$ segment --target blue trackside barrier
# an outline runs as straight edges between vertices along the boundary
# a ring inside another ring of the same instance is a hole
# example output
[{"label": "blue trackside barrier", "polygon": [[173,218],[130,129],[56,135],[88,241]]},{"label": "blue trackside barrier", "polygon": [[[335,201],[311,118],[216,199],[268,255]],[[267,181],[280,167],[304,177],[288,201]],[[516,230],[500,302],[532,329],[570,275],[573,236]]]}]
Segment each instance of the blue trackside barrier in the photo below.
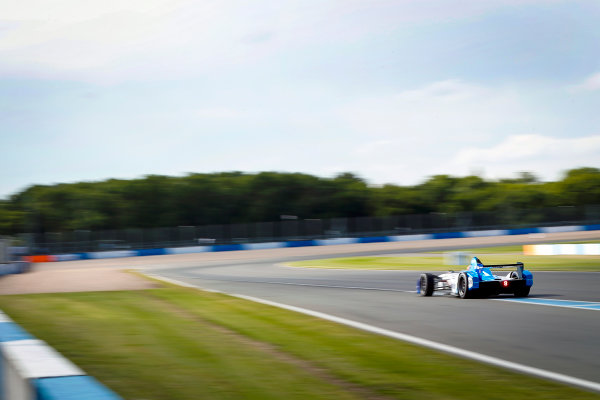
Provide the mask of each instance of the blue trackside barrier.
[{"label": "blue trackside barrier", "polygon": [[516,235],[529,234],[540,233],[540,228],[521,228],[519,229],[512,229],[508,230],[508,234],[511,235]]},{"label": "blue trackside barrier", "polygon": [[433,235],[433,239],[444,239],[461,238],[465,237],[463,232],[443,232],[439,233],[434,233]]},{"label": "blue trackside barrier", "polygon": [[395,242],[440,239],[467,238],[512,235],[520,235],[542,233],[552,233],[600,230],[600,224],[595,225],[563,226],[532,228],[502,229],[471,231],[443,232],[424,234],[415,234],[384,236],[361,237],[355,238],[346,237],[326,239],[294,240],[279,242],[251,243],[243,244],[231,244],[149,249],[66,254],[51,256],[54,261],[83,260],[91,259],[174,254],[184,254],[210,252],[234,251],[301,247],[385,242]]},{"label": "blue trackside barrier", "polygon": [[378,236],[374,237],[368,237],[358,238],[358,243],[372,243],[389,242],[390,240],[388,236]]},{"label": "blue trackside barrier", "polygon": [[228,244],[224,245],[218,245],[212,246],[212,251],[215,252],[232,251],[236,251],[243,250],[244,249],[242,244]]},{"label": "blue trackside barrier", "polygon": [[21,328],[18,324],[10,321],[0,322],[0,342],[8,342],[20,340],[28,340],[35,338]]},{"label": "blue trackside barrier", "polygon": [[156,249],[145,249],[137,250],[137,256],[146,256],[165,255],[166,253],[166,249],[162,248],[158,248]]},{"label": "blue trackside barrier", "polygon": [[318,245],[317,244],[315,240],[298,240],[296,241],[288,241],[283,243],[285,243],[285,247],[291,248],[298,247],[305,247]]},{"label": "blue trackside barrier", "polygon": [[119,400],[121,398],[105,387],[92,377],[83,375],[85,376],[73,376],[46,378],[36,379],[34,383],[37,397],[38,400]]},{"label": "blue trackside barrier", "polygon": [[11,320],[4,313],[0,312],[0,400],[122,400],[119,396],[77,367],[44,342],[36,339]]}]

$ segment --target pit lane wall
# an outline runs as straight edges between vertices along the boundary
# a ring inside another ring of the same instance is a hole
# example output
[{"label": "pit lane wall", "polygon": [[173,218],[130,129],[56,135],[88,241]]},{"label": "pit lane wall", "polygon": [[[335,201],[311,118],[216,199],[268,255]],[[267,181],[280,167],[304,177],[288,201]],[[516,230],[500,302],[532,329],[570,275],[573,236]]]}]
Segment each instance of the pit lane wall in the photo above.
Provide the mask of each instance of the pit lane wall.
[{"label": "pit lane wall", "polygon": [[250,243],[184,247],[110,251],[49,255],[40,255],[25,257],[26,262],[48,262],[93,259],[118,258],[125,257],[160,255],[194,253],[247,250],[270,249],[290,247],[318,246],[348,244],[386,242],[411,241],[422,240],[479,237],[533,234],[556,233],[600,230],[600,224],[592,225],[563,226],[532,228],[489,230],[454,232],[443,232],[427,234],[383,236],[352,238],[343,238],[300,240],[293,240],[282,242]]},{"label": "pit lane wall", "polygon": [[44,342],[33,337],[0,311],[0,400],[123,400],[119,396],[88,375]]}]

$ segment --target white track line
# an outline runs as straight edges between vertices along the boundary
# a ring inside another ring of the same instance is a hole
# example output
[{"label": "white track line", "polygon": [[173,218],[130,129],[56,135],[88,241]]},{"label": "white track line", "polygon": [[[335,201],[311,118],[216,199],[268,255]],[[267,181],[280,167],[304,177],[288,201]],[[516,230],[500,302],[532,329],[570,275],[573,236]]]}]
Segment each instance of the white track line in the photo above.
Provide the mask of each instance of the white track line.
[{"label": "white track line", "polygon": [[[541,306],[556,307],[583,310],[600,311],[600,308],[595,308],[600,305],[600,303],[596,302],[583,301],[567,300],[559,300],[540,298],[528,298],[531,300],[515,298],[517,299],[509,298],[498,298],[496,299],[489,299],[491,300],[509,302],[515,303],[526,304],[537,306]],[[539,299],[540,300],[548,300],[554,303],[535,302]],[[578,305],[572,305],[574,304],[580,304]]]},{"label": "white track line", "polygon": [[397,289],[376,288],[368,287],[352,286],[330,285],[321,284],[303,283],[286,282],[278,281],[270,281],[248,280],[243,280],[222,280],[227,282],[242,283],[257,283],[264,284],[285,285],[294,286],[317,287],[344,289],[366,290],[379,291],[389,291],[396,292],[415,293],[416,291],[403,290]]},{"label": "white track line", "polygon": [[[343,318],[320,312],[241,294],[230,293],[214,290],[207,290],[211,292],[220,293],[247,300],[296,312],[352,327],[365,331],[404,341],[455,355],[461,357],[512,370],[531,375],[579,387],[598,392],[600,392],[600,383],[586,380],[567,375],[533,367],[513,362],[429,340],[414,336],[377,327],[367,324]],[[168,278],[153,274],[144,274],[152,278],[187,287],[190,287],[202,290],[206,289],[184,282]]]}]

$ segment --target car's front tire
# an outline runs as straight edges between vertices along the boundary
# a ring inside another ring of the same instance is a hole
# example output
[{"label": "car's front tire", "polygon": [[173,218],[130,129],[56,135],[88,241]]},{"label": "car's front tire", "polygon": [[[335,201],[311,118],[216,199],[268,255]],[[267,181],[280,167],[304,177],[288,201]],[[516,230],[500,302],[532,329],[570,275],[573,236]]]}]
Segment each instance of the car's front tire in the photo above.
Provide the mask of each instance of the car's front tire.
[{"label": "car's front tire", "polygon": [[468,284],[468,278],[467,274],[463,272],[459,275],[457,284],[458,286],[458,291],[459,297],[463,298],[464,299],[471,298],[474,296],[473,295],[472,291],[469,291]]},{"label": "car's front tire", "polygon": [[423,296],[432,296],[434,289],[434,275],[427,273],[425,273],[420,275],[420,295]]}]

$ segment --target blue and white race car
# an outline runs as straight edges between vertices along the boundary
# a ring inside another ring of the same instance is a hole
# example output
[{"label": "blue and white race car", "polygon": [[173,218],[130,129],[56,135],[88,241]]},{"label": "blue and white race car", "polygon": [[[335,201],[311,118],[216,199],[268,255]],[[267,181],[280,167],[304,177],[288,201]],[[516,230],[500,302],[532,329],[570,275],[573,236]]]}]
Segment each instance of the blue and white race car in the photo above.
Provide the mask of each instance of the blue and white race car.
[{"label": "blue and white race car", "polygon": [[[524,269],[523,263],[492,265],[484,265],[477,257],[473,257],[467,269],[459,272],[452,271],[438,275],[427,273],[422,274],[417,283],[417,293],[423,296],[432,296],[435,291],[456,295],[462,298],[482,297],[506,293],[512,294],[516,297],[527,297],[533,284],[533,274],[529,271]],[[492,273],[492,269],[499,269],[502,268],[514,268],[505,275],[496,275]]]}]

